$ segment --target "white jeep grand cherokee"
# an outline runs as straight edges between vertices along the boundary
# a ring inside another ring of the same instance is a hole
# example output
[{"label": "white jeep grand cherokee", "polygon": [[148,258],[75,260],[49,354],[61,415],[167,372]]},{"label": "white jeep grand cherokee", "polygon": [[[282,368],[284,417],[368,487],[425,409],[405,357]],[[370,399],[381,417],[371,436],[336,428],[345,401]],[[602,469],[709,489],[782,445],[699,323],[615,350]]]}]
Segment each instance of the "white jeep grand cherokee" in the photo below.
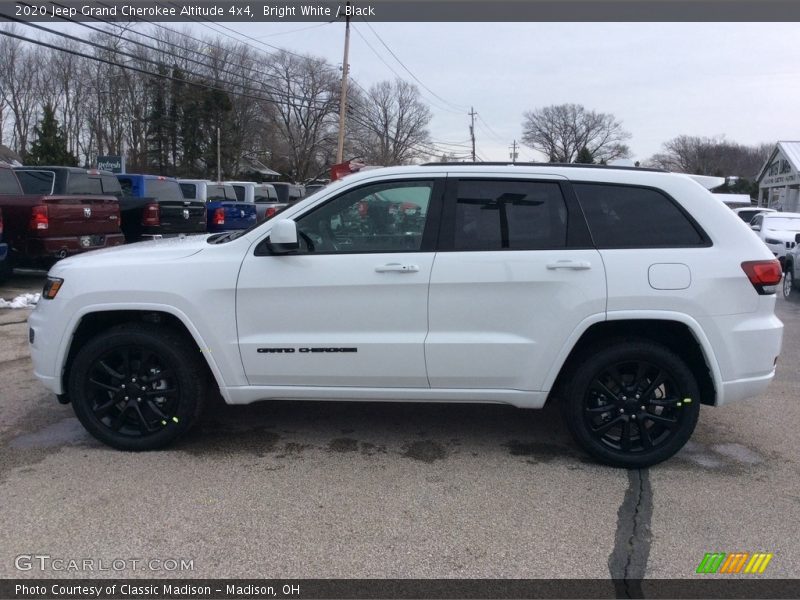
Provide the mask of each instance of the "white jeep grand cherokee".
[{"label": "white jeep grand cherokee", "polygon": [[247,231],[149,242],[90,253],[61,261],[51,270],[42,300],[28,320],[35,375],[64,402],[71,401],[78,418],[95,437],[121,450],[145,450],[165,446],[192,427],[210,390],[217,389],[228,404],[244,404],[265,399],[292,399],[506,403],[522,408],[541,408],[547,401],[558,402],[575,441],[601,462],[630,468],[651,465],[672,456],[691,437],[702,404],[718,406],[762,394],[773,376],[782,341],[782,323],[774,316],[775,288],[781,278],[780,264],[744,222],[688,176],[640,169],[545,165],[429,165],[372,170],[345,178],[286,210],[280,215]]}]

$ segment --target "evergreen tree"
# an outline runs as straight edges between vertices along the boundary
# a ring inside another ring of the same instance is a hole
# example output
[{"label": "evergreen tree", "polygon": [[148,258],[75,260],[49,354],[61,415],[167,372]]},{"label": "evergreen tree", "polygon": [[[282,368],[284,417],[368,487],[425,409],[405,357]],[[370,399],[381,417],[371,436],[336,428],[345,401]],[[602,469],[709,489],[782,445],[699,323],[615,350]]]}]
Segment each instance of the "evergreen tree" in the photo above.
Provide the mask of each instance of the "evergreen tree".
[{"label": "evergreen tree", "polygon": [[52,105],[48,104],[44,106],[43,116],[40,124],[33,129],[37,140],[32,144],[31,149],[26,158],[26,164],[37,166],[51,165],[56,166],[77,166],[77,159],[67,148],[66,137],[57,120]]},{"label": "evergreen tree", "polygon": [[590,150],[585,146],[578,152],[575,163],[586,164],[594,164],[594,158]]}]

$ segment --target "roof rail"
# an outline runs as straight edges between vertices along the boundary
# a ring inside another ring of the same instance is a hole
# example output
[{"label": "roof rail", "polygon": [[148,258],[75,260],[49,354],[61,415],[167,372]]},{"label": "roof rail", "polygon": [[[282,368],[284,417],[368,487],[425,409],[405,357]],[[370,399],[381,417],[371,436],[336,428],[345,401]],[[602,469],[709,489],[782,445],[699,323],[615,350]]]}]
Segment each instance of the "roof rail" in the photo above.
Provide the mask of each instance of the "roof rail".
[{"label": "roof rail", "polygon": [[514,163],[508,162],[431,162],[423,163],[418,166],[505,166],[512,167],[519,166],[552,167],[587,168],[637,171],[658,172],[664,173],[669,171],[659,168],[626,166],[572,163],[530,162],[518,162]]}]

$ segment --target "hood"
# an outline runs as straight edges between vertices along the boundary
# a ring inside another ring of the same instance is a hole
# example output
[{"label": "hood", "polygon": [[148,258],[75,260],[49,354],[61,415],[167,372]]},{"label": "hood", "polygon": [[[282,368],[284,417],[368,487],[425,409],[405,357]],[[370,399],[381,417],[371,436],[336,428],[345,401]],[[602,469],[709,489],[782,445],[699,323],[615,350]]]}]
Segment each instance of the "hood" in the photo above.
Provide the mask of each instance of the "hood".
[{"label": "hood", "polygon": [[208,246],[207,242],[208,234],[195,235],[167,238],[124,245],[92,251],[69,257],[58,262],[54,269],[81,267],[112,263],[117,264],[135,264],[164,262],[188,257],[198,253]]}]

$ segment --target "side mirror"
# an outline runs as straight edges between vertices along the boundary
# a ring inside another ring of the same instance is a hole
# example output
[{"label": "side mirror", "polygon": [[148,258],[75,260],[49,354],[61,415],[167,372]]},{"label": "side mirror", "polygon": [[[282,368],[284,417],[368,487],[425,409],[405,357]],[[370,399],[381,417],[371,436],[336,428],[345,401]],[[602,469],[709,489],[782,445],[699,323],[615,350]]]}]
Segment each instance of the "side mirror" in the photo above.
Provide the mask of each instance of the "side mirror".
[{"label": "side mirror", "polygon": [[759,225],[751,225],[751,229],[754,231],[761,231],[761,226]]},{"label": "side mirror", "polygon": [[298,250],[299,248],[298,236],[296,224],[292,219],[282,219],[275,223],[271,230],[269,241],[270,251],[275,254],[283,254]]}]

